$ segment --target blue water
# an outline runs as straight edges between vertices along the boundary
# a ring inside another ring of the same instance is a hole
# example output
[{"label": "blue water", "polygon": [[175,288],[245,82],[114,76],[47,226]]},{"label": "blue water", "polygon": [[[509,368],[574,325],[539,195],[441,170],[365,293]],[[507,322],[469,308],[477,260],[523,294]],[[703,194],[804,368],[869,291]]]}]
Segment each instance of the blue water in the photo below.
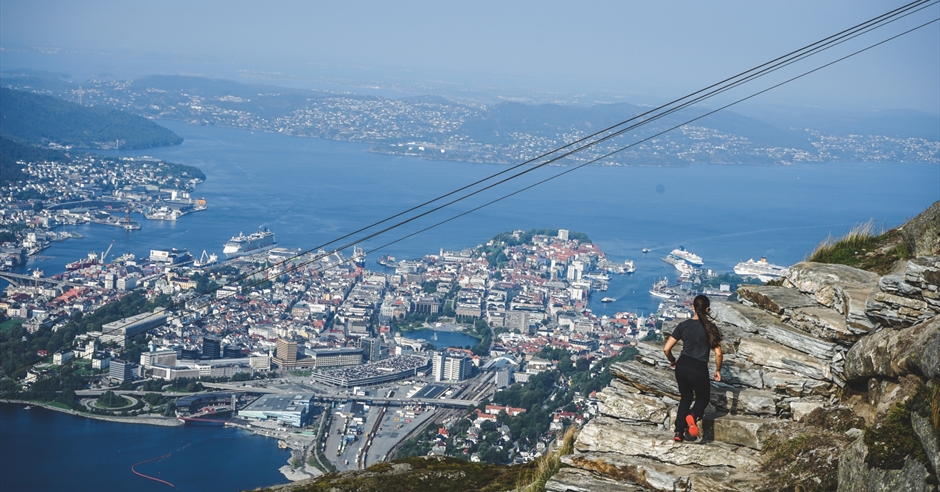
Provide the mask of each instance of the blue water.
[{"label": "blue water", "polygon": [[[611,314],[622,310],[650,312],[659,303],[646,292],[656,277],[675,276],[675,270],[658,259],[680,244],[703,257],[707,268],[729,272],[736,262],[765,256],[772,262],[786,266],[801,260],[828,234],[841,234],[869,218],[886,227],[897,226],[940,199],[940,165],[842,163],[781,166],[589,167],[369,255],[370,267],[381,253],[411,259],[443,249],[474,247],[502,231],[535,228],[564,228],[588,234],[614,261],[634,259],[638,270],[634,275],[613,276],[608,292],[595,296],[590,305],[596,314]],[[72,227],[86,237],[55,244],[42,254],[56,258],[30,265],[51,274],[64,270],[64,264],[115,243],[112,254],[131,252],[145,257],[151,248],[185,247],[198,256],[204,250],[220,254],[224,242],[240,231],[249,232],[263,225],[275,231],[281,246],[312,248],[373,221],[500,170],[504,166],[430,161],[365,153],[365,145],[161,121],[185,139],[183,145],[140,152],[115,152],[111,155],[149,155],[202,168],[208,178],[195,195],[207,197],[210,209],[186,216],[176,222],[142,221],[143,230],[130,232],[96,224]],[[3,491],[71,489],[157,490],[166,486],[130,475],[130,464],[172,452],[170,459],[145,465],[141,470],[170,481],[185,490],[236,490],[285,481],[277,470],[288,458],[270,442],[238,431],[209,428],[162,428],[91,421],[37,409],[26,411],[2,404],[0,416],[0,487]],[[487,194],[362,244],[368,250],[564,169],[555,167],[538,171],[501,192]],[[618,299],[602,305],[604,295]],[[476,344],[457,340],[456,347]]]},{"label": "blue water", "polygon": [[170,457],[138,466],[136,471],[170,482],[180,491],[235,491],[288,482],[278,470],[291,457],[288,451],[278,449],[273,440],[251,435],[248,431],[210,427],[163,427],[115,423],[77,417],[36,407],[28,410],[17,404],[0,404],[0,489],[5,492],[55,490],[98,491],[103,490],[148,492],[171,490],[169,486],[132,474],[131,465],[170,453]]},{"label": "blue water", "polygon": [[[463,348],[472,347],[479,343],[479,339],[473,337],[462,333],[456,332],[441,331],[429,329],[417,330],[403,334],[404,337],[412,339],[423,339],[428,343],[432,344],[438,349],[449,347]],[[437,340],[433,340],[435,333],[437,334]]]},{"label": "blue water", "polygon": [[[833,163],[783,166],[587,167],[369,255],[369,266],[380,269],[373,261],[386,252],[400,258],[414,258],[443,249],[474,247],[502,231],[535,228],[565,228],[586,233],[614,260],[635,259],[636,274],[614,277],[607,295],[618,300],[604,305],[594,298],[590,307],[601,315],[624,310],[649,312],[659,303],[646,292],[656,277],[675,276],[675,270],[658,259],[680,244],[705,258],[705,268],[729,272],[737,262],[765,255],[774,264],[789,265],[801,260],[830,233],[838,235],[869,219],[889,228],[900,224],[940,199],[940,165]],[[182,145],[144,151],[110,152],[115,155],[148,155],[200,167],[209,178],[195,193],[207,198],[210,209],[185,216],[177,222],[140,220],[144,229],[130,232],[101,225],[72,226],[86,238],[57,243],[43,253],[53,259],[27,266],[43,268],[47,275],[64,270],[64,264],[94,251],[103,252],[114,238],[113,255],[129,252],[146,256],[151,248],[185,247],[198,257],[203,250],[220,254],[224,242],[241,231],[248,233],[263,225],[274,231],[281,246],[312,248],[437,195],[500,170],[505,166],[434,161],[366,153],[367,145],[161,121],[185,139]],[[367,249],[374,248],[565,169],[553,167],[476,197],[362,244]],[[645,255],[639,251],[645,247],[653,250]]]}]

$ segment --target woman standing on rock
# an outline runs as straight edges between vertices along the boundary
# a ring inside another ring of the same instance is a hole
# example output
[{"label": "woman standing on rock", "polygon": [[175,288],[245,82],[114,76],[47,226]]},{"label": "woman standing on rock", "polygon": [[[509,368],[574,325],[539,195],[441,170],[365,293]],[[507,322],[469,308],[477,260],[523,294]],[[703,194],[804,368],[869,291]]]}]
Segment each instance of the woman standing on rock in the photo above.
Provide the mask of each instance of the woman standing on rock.
[{"label": "woman standing on rock", "polygon": [[[694,315],[692,319],[684,321],[677,326],[666,342],[664,349],[665,354],[675,372],[676,379],[681,397],[675,423],[675,442],[684,441],[686,430],[692,438],[697,438],[700,434],[699,428],[696,422],[702,419],[710,398],[710,384],[708,372],[709,351],[714,350],[716,361],[716,369],[713,376],[715,381],[721,381],[722,352],[720,344],[722,337],[720,330],[708,317],[710,310],[710,301],[705,295],[698,295],[693,302]],[[680,339],[684,343],[678,360],[672,355],[672,349]]]}]

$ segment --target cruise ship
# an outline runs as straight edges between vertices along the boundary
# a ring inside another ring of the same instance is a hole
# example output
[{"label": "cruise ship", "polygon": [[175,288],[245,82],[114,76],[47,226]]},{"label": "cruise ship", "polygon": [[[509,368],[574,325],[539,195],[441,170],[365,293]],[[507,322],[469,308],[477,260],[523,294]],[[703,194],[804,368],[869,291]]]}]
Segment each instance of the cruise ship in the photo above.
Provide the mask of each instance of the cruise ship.
[{"label": "cruise ship", "polygon": [[680,247],[671,251],[671,255],[681,259],[690,264],[694,266],[703,266],[703,259],[699,256],[689,251],[685,250],[685,248],[681,246]]},{"label": "cruise ship", "polygon": [[237,236],[231,238],[224,246],[223,252],[227,258],[230,258],[249,255],[272,249],[276,246],[276,242],[274,233],[264,228],[257,231],[246,236],[242,233]]},{"label": "cruise ship", "polygon": [[769,263],[765,257],[761,257],[759,261],[754,261],[752,258],[745,262],[738,263],[733,269],[735,274],[743,276],[756,277],[765,282],[777,279],[788,274],[788,268]]}]

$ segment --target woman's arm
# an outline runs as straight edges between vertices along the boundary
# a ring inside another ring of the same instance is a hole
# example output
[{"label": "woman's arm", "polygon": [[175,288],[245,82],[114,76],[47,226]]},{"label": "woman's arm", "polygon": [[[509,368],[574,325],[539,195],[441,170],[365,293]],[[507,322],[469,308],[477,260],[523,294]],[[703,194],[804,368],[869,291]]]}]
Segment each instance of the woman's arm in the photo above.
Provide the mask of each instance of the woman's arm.
[{"label": "woman's arm", "polygon": [[720,372],[723,360],[721,345],[716,346],[714,349],[716,360],[716,370],[714,374],[714,380],[721,382],[721,374]]},{"label": "woman's arm", "polygon": [[665,356],[669,360],[671,368],[675,368],[676,364],[676,360],[672,353],[672,348],[674,347],[678,340],[671,336],[667,339],[664,349]]}]

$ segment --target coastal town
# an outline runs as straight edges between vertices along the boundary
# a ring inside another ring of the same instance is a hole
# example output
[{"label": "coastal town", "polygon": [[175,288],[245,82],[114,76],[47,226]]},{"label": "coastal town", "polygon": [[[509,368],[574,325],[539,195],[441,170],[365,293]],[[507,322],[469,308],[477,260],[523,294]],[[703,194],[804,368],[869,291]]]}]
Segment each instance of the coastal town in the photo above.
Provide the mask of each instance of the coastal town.
[{"label": "coastal town", "polygon": [[28,257],[37,255],[52,244],[81,234],[55,231],[58,226],[92,223],[105,225],[131,231],[140,229],[142,224],[131,219],[130,212],[141,213],[147,220],[176,220],[186,214],[206,209],[206,200],[192,195],[194,188],[206,178],[199,169],[145,157],[112,158],[62,149],[46,159],[21,163],[22,181],[6,183],[0,201],[0,228],[6,229],[0,250],[0,270],[26,264]]},{"label": "coastal town", "polygon": [[[495,463],[523,463],[540,457],[563,427],[590,419],[597,411],[592,395],[609,381],[608,365],[639,340],[657,336],[664,320],[687,317],[691,283],[709,275],[690,266],[667,296],[654,290],[666,302],[658,315],[625,312],[597,317],[589,308],[589,299],[604,296],[612,276],[632,274],[634,262],[614,262],[584,234],[560,230],[509,231],[471,249],[431,253],[416,259],[397,260],[387,254],[369,262],[363,250],[307,252],[278,247],[271,231],[233,238],[225,249],[228,258],[194,257],[188,251],[151,249],[149,256],[93,254],[68,264],[65,272],[4,273],[8,284],[0,303],[5,313],[4,376],[30,401],[86,416],[164,425],[217,422],[273,437],[294,454],[285,476],[299,479],[326,471],[362,468],[393,455],[442,454]],[[27,179],[11,187],[3,196],[4,253],[13,267],[42,252],[44,242],[70,234],[57,229],[84,221],[123,226],[119,210],[192,204],[199,173],[151,159],[109,159],[83,155],[56,161],[22,163]],[[528,409],[518,394],[529,391],[552,404],[544,409]],[[436,346],[437,336],[452,333],[473,341],[462,346]],[[410,335],[416,329],[434,336],[427,339]]]},{"label": "coastal town", "polygon": [[[486,104],[465,99],[453,100],[442,97],[407,97],[395,99],[344,92],[292,89],[214,81],[197,77],[146,77],[138,80],[92,79],[79,84],[28,74],[9,73],[2,79],[5,86],[49,95],[81,104],[115,108],[154,119],[176,120],[197,124],[371,144],[370,151],[385,154],[418,156],[424,159],[509,164],[521,162],[591,134],[598,126],[572,124],[580,120],[610,121],[611,104],[603,104],[587,109],[557,101],[535,107],[516,103]],[[742,125],[721,126],[711,119],[678,126],[674,132],[661,133],[679,122],[668,118],[629,133],[630,137],[645,139],[622,150],[623,142],[614,139],[559,161],[559,165],[578,165],[621,150],[598,163],[605,165],[684,165],[704,163],[787,164],[806,162],[940,162],[940,144],[928,138],[900,138],[888,135],[836,135],[809,128],[793,128],[769,141],[763,134],[742,135]],[[626,105],[619,109],[622,114],[642,112],[641,106]],[[560,119],[565,123],[530,126],[525,121],[553,121]]]},{"label": "coastal town", "polygon": [[[224,258],[204,253],[200,258],[183,249],[153,247],[146,256],[96,251],[65,265],[65,271],[45,271],[37,266],[52,242],[81,237],[70,226],[89,223],[133,232],[143,226],[130,218],[133,211],[149,220],[175,220],[208,207],[196,190],[206,178],[199,169],[147,157],[104,157],[61,147],[38,159],[18,161],[19,178],[9,182],[0,198],[4,291],[0,304],[5,313],[2,354],[4,397],[92,418],[162,425],[228,425],[273,438],[292,455],[282,472],[292,480],[335,470],[361,469],[393,457],[439,455],[497,464],[524,463],[543,457],[562,429],[589,421],[597,412],[595,393],[610,383],[609,364],[633,356],[637,341],[659,338],[663,324],[689,318],[692,295],[731,296],[729,279],[702,267],[702,258],[680,247],[662,259],[676,269],[677,281],[659,280],[648,293],[661,304],[654,312],[621,311],[598,316],[590,302],[613,302],[606,292],[614,278],[634,273],[634,261],[613,261],[585,234],[563,229],[519,230],[502,233],[475,247],[457,251],[439,250],[418,258],[370,257],[358,246],[348,251],[303,251],[278,246],[273,230],[235,236],[223,247]],[[761,263],[739,275],[782,274]],[[460,337],[461,343],[440,343],[451,334]]]}]

